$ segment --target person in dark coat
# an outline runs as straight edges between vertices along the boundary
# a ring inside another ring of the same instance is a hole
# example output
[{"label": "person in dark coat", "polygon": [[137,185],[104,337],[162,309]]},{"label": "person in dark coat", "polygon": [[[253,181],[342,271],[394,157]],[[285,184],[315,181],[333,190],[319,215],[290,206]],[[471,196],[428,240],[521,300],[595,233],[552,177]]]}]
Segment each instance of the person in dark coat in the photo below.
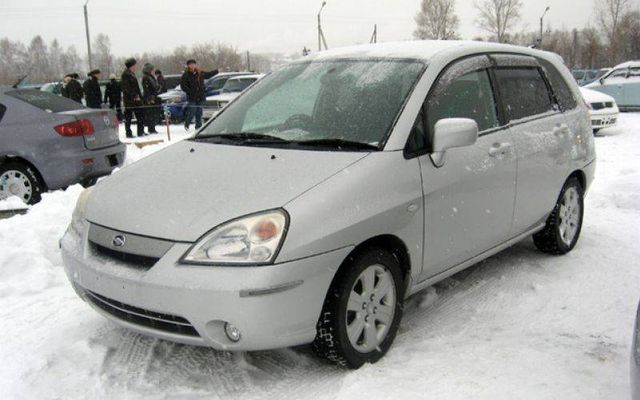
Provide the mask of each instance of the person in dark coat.
[{"label": "person in dark coat", "polygon": [[77,80],[79,77],[77,73],[73,73],[66,75],[65,81],[68,76],[69,80],[64,87],[63,95],[68,98],[81,104],[82,104],[83,92],[82,86]]},{"label": "person in dark coat", "polygon": [[83,88],[85,99],[85,103],[87,107],[91,108],[100,109],[102,104],[102,94],[100,89],[99,80],[101,73],[99,69],[95,69],[89,72],[87,80],[85,80],[83,84]]},{"label": "person in dark coat", "polygon": [[121,76],[121,84],[123,96],[125,124],[126,135],[128,138],[132,138],[131,124],[134,113],[137,124],[137,134],[139,138],[145,136],[144,129],[144,118],[142,108],[143,102],[139,84],[135,74],[137,61],[133,58],[130,58],[125,61],[125,69]]},{"label": "person in dark coat", "polygon": [[109,83],[106,84],[105,92],[104,97],[104,103],[109,103],[109,108],[116,111],[118,120],[122,121],[123,118],[121,106],[122,96],[122,90],[120,84],[117,80],[115,74],[111,74]]},{"label": "person in dark coat", "polygon": [[158,96],[160,90],[160,86],[157,81],[154,74],[154,66],[147,62],[143,67],[143,76],[142,80],[143,94],[143,99],[145,107],[145,122],[148,128],[148,133],[153,134],[158,133],[155,128],[156,124],[159,123],[161,114],[160,107],[160,100]]},{"label": "person in dark coat", "polygon": [[212,77],[218,74],[218,70],[214,70],[209,72],[205,72],[198,68],[195,60],[191,59],[187,61],[186,68],[181,78],[181,88],[187,96],[188,103],[184,123],[188,132],[191,121],[195,116],[195,128],[198,129],[202,126],[202,108],[206,100],[204,80]]},{"label": "person in dark coat", "polygon": [[156,69],[155,73],[156,79],[158,83],[160,86],[160,94],[165,93],[168,91],[166,81],[161,71]]}]

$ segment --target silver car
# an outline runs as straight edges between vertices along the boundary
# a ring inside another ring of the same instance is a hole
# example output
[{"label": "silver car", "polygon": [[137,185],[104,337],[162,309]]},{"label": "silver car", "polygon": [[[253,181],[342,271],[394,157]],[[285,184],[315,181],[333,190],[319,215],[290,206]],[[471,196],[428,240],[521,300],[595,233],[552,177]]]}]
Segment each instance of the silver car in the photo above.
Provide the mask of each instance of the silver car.
[{"label": "silver car", "polygon": [[75,183],[91,184],[100,177],[111,173],[114,168],[121,166],[124,160],[126,148],[120,141],[118,135],[118,121],[113,111],[89,109],[74,101],[44,91],[0,88],[0,201],[12,196],[20,197],[26,204],[33,204],[40,200],[42,191],[64,188]]},{"label": "silver car", "polygon": [[569,71],[555,54],[513,46],[471,42],[423,42],[383,43],[329,51],[293,63],[262,79],[236,99],[192,137],[127,167],[82,194],[61,245],[67,275],[80,297],[112,321],[137,332],[169,340],[227,350],[263,350],[311,343],[317,355],[352,368],[380,359],[391,346],[400,323],[405,298],[532,235],[539,250],[558,255],[571,251],[577,243],[583,220],[583,198],[594,176],[595,154],[588,113]]}]

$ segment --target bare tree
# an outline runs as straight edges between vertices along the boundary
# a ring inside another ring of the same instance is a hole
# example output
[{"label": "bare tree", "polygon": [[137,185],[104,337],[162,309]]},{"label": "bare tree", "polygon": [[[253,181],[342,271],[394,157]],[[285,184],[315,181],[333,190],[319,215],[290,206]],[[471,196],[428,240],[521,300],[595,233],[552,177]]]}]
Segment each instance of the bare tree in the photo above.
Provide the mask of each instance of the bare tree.
[{"label": "bare tree", "polygon": [[492,35],[494,39],[501,43],[506,42],[509,32],[521,18],[520,12],[522,5],[521,0],[485,0],[481,3],[474,3],[474,6],[480,14],[476,21],[478,27]]},{"label": "bare tree", "polygon": [[455,0],[422,0],[420,10],[415,17],[417,27],[413,34],[416,39],[453,39],[457,36],[456,31],[459,25],[459,19],[455,12]]},{"label": "bare tree", "polygon": [[640,11],[632,11],[625,14],[622,19],[619,26],[620,34],[623,39],[621,40],[620,55],[622,60],[635,60],[640,59]]},{"label": "bare tree", "polygon": [[630,0],[603,0],[596,3],[595,10],[602,29],[608,40],[609,50],[609,57],[612,62],[616,63],[620,60],[619,55],[619,49],[621,44],[621,40],[620,24],[624,16],[629,10]]},{"label": "bare tree", "polygon": [[109,77],[107,76],[115,71],[114,58],[111,52],[111,43],[108,35],[101,33],[96,36],[93,45],[93,61],[95,64],[101,71],[104,77]]}]

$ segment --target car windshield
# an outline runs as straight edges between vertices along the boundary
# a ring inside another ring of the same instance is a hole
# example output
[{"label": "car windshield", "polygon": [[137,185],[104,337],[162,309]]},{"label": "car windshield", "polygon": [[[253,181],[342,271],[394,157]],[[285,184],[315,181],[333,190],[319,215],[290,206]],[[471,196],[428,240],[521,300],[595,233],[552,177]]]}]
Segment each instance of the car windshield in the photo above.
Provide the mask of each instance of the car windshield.
[{"label": "car windshield", "polygon": [[229,137],[238,138],[260,135],[267,138],[270,145],[288,143],[323,145],[346,143],[351,144],[346,148],[353,148],[353,143],[374,148],[384,141],[403,105],[425,67],[422,62],[411,60],[336,60],[328,61],[297,63],[288,66],[265,78],[226,109],[199,133],[196,139]]},{"label": "car windshield", "polygon": [[224,85],[222,89],[225,92],[241,92],[257,80],[257,78],[247,78],[243,79],[229,79]]},{"label": "car windshield", "polygon": [[6,92],[7,95],[23,101],[44,111],[54,113],[76,110],[86,108],[81,104],[67,98],[55,95],[45,91],[24,89],[26,90],[15,90]]}]

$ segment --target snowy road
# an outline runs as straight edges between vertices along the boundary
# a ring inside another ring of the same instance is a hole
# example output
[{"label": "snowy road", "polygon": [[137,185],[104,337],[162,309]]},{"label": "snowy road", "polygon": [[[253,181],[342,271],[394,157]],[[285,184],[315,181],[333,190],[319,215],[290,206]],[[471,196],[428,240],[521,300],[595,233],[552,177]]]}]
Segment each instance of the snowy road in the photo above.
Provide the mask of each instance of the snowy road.
[{"label": "snowy road", "polygon": [[[8,399],[184,398],[314,399],[391,398],[414,399],[628,399],[628,368],[632,325],[640,290],[640,114],[622,114],[620,127],[603,131],[596,139],[599,160],[595,181],[586,203],[585,223],[578,247],[566,257],[554,257],[538,253],[529,239],[410,299],[399,334],[389,354],[380,362],[355,371],[340,370],[314,359],[306,348],[242,354],[233,354],[161,341],[137,335],[111,325],[77,297],[65,279],[57,243],[67,225],[80,187],[49,194],[26,214],[0,221],[0,397]],[[154,151],[157,146],[129,152],[132,160]]]}]

